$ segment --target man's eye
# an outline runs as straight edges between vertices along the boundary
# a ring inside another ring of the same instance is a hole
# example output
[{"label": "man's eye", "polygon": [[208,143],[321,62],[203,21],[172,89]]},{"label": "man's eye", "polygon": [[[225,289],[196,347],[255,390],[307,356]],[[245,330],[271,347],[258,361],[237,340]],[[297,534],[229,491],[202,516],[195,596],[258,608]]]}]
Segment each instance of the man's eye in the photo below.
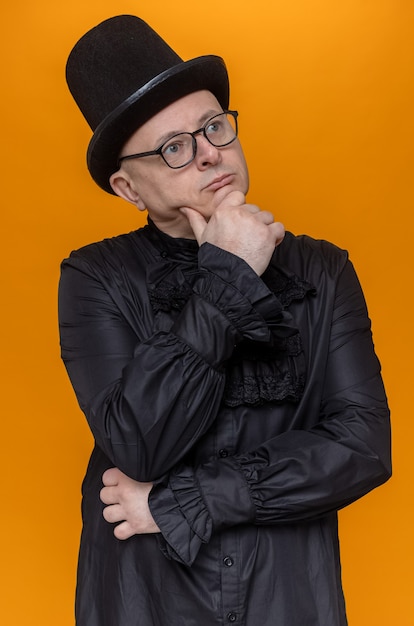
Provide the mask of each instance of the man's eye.
[{"label": "man's eye", "polygon": [[208,134],[213,133],[211,134],[218,132],[221,128],[221,123],[218,121],[213,121],[215,122],[211,122],[206,128],[206,131]]},{"label": "man's eye", "polygon": [[163,149],[163,153],[166,155],[170,155],[177,154],[182,148],[182,143],[176,141],[166,145]]}]

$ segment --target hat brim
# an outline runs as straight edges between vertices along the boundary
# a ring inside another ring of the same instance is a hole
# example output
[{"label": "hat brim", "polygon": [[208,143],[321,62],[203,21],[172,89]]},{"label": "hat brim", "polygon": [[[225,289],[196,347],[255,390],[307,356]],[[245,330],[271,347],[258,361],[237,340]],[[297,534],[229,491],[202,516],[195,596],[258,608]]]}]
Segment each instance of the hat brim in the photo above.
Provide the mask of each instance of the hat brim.
[{"label": "hat brim", "polygon": [[88,147],[87,156],[87,165],[93,179],[100,187],[109,193],[115,194],[109,182],[110,177],[118,168],[118,158],[123,145],[138,128],[153,116],[170,104],[184,96],[199,90],[207,90],[213,93],[223,109],[227,109],[229,102],[229,84],[227,71],[223,59],[214,55],[209,55],[196,58],[179,64],[170,68],[150,81],[134,93],[101,122],[96,129]]}]

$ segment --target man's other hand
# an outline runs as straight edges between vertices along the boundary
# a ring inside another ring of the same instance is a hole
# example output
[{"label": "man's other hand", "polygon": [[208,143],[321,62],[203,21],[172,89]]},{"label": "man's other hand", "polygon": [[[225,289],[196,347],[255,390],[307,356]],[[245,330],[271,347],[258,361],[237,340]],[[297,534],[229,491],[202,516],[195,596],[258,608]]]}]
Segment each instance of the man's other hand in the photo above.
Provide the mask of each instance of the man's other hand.
[{"label": "man's other hand", "polygon": [[141,483],[130,478],[116,468],[111,468],[103,474],[102,479],[104,486],[100,493],[100,498],[106,506],[103,512],[103,516],[106,521],[112,523],[119,523],[114,530],[114,534],[118,539],[125,540],[136,534],[147,534],[160,532],[151,514],[148,503],[148,497],[153,485],[149,483]]}]

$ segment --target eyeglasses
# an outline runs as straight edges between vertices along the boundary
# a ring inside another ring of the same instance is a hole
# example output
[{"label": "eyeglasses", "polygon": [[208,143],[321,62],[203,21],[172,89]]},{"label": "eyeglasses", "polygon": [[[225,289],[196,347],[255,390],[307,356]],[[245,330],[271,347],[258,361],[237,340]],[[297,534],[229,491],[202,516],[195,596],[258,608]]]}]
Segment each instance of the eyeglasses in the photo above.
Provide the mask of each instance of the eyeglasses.
[{"label": "eyeglasses", "polygon": [[173,136],[166,141],[155,150],[119,157],[118,164],[125,160],[157,155],[161,156],[165,163],[172,169],[179,169],[186,166],[194,160],[197,150],[197,146],[196,135],[202,134],[209,143],[214,146],[219,148],[224,147],[232,143],[237,138],[238,132],[237,111],[225,111],[212,117],[201,127],[193,132],[185,132],[179,133]]}]

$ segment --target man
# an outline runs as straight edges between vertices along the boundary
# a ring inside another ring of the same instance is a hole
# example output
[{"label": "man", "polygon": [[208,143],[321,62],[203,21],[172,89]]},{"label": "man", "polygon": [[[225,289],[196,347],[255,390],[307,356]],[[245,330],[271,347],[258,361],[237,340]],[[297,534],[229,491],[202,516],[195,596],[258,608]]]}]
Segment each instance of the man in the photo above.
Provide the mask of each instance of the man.
[{"label": "man", "polygon": [[238,112],[228,110],[228,79],[223,60],[210,55],[183,62],[147,24],[131,16],[117,16],[89,31],[77,44],[68,59],[67,78],[72,93],[94,132],[88,151],[88,164],[92,177],[103,188],[148,211],[147,227],[76,251],[62,265],[59,303],[62,355],[75,390],[96,442],[83,486],[83,529],[79,562],[76,610],[78,626],[201,626],[232,623],[248,626],[343,626],[347,624],[341,582],[336,512],[390,477],[389,414],[362,292],[346,253],[328,243],[286,233],[269,213],[247,203],[248,173],[237,133]]}]

